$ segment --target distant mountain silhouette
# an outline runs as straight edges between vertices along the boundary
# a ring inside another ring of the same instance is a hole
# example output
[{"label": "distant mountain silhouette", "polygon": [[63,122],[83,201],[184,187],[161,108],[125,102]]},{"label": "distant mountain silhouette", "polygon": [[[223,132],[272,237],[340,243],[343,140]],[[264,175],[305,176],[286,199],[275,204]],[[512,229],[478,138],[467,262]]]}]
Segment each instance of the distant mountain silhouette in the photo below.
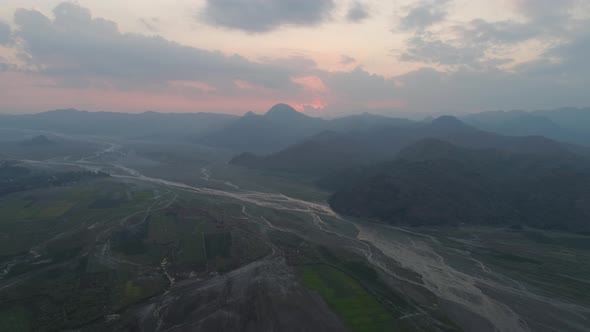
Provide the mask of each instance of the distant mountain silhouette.
[{"label": "distant mountain silhouette", "polygon": [[590,145],[590,109],[563,108],[561,109],[546,111],[535,111],[531,112],[523,111],[494,111],[471,114],[463,117],[464,121],[479,128],[503,134],[520,136],[529,135],[540,135],[553,139],[576,144]]},{"label": "distant mountain silhouette", "polygon": [[474,148],[493,148],[518,153],[562,157],[577,153],[577,147],[562,144],[540,136],[515,137],[501,135],[480,130],[465,124],[456,118],[449,116],[444,116],[419,126],[383,126],[370,131],[354,132],[325,132],[298,143],[278,152],[263,156],[239,156],[231,161],[232,164],[282,171],[315,174],[321,175],[348,168],[394,158],[400,150],[425,138],[434,138],[446,141],[460,146]]},{"label": "distant mountain silhouette", "polygon": [[346,132],[372,129],[379,126],[396,124],[402,126],[412,126],[412,121],[368,114],[358,115],[331,120],[311,117],[297,111],[287,104],[276,104],[265,115],[257,115],[253,113],[248,113],[236,121],[232,122],[224,128],[203,138],[200,142],[212,146],[226,148],[241,152],[269,153],[278,151],[302,140],[326,130],[334,130]]},{"label": "distant mountain silhouette", "polygon": [[300,120],[304,120],[308,117],[304,114],[297,111],[289,105],[281,103],[275,105],[270,109],[267,112],[264,116],[265,118],[272,119],[276,121],[283,121],[296,120],[294,121]]},{"label": "distant mountain silhouette", "polygon": [[33,146],[37,147],[48,146],[55,144],[55,142],[51,140],[44,135],[40,135],[32,138],[28,140],[25,140],[20,143],[20,145],[25,146]]},{"label": "distant mountain silhouette", "polygon": [[253,113],[249,113],[221,129],[206,136],[199,141],[208,145],[240,151],[265,152],[276,150],[294,143],[302,138],[318,132],[322,127],[324,120],[310,117],[298,112],[290,106],[283,104],[277,104],[270,109],[265,115],[257,115]]},{"label": "distant mountain silhouette", "polygon": [[460,224],[491,225],[524,225],[542,228],[575,230],[590,230],[590,169],[586,160],[574,155],[562,160],[545,155],[518,154],[494,149],[477,150],[464,148],[435,139],[427,139],[418,142],[400,152],[396,160],[332,176],[324,182],[339,188],[329,201],[334,210],[343,214],[377,220],[388,223],[407,225],[456,225]]},{"label": "distant mountain silhouette", "polygon": [[219,129],[237,117],[223,114],[197,113],[180,114],[148,112],[137,114],[106,112],[90,112],[71,109],[64,109],[29,115],[0,115],[0,127],[9,128],[44,130],[73,134],[101,135],[127,138],[166,139],[192,138],[199,137]]}]

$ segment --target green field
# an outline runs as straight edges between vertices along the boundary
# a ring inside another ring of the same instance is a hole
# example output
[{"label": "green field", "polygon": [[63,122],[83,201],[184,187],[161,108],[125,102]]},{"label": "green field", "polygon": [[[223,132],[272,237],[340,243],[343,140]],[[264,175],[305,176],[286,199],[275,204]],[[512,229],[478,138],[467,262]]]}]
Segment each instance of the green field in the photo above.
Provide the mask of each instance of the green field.
[{"label": "green field", "polygon": [[207,258],[204,245],[204,236],[202,232],[195,231],[194,233],[185,234],[181,239],[180,244],[181,250],[179,254],[178,259],[180,263],[193,264],[199,264],[204,262]]},{"label": "green field", "polygon": [[301,267],[303,280],[306,286],[318,292],[328,304],[342,319],[353,331],[362,332],[389,331],[399,331],[395,329],[396,324],[395,319],[391,313],[370,293],[355,279],[340,271],[327,265],[309,265]]},{"label": "green field", "polygon": [[[8,272],[0,278],[1,285],[10,285],[2,291],[0,299],[0,331],[53,331],[78,328],[86,323],[117,312],[155,295],[164,293],[169,285],[168,277],[163,274],[161,263],[166,258],[167,272],[176,279],[199,273],[206,275],[211,272],[228,271],[244,260],[240,252],[233,250],[234,242],[239,243],[246,253],[253,240],[244,238],[234,239],[231,231],[222,224],[227,215],[222,203],[216,200],[197,200],[193,197],[142,185],[117,182],[110,178],[67,186],[27,190],[2,196],[0,200],[0,239],[0,263],[10,263]],[[36,256],[30,253],[31,248],[35,249]],[[237,215],[235,211],[229,209],[230,214]],[[247,233],[240,233],[242,237],[248,237]]]},{"label": "green field", "polygon": [[25,308],[21,306],[15,306],[17,307],[5,308],[0,308],[0,331],[13,332],[26,332],[31,331],[30,320],[31,322],[31,313]]}]

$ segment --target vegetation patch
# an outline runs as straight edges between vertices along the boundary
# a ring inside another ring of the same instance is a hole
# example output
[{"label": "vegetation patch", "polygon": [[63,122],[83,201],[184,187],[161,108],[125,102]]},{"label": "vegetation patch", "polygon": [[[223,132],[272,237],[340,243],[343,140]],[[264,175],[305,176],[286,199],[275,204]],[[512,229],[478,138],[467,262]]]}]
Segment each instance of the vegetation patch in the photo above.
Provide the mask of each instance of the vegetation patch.
[{"label": "vegetation patch", "polygon": [[41,211],[41,215],[44,217],[48,217],[48,218],[61,216],[62,215],[66,213],[74,204],[73,202],[63,201],[56,201],[51,203],[50,204],[50,205],[46,207]]},{"label": "vegetation patch", "polygon": [[157,244],[167,244],[175,242],[178,240],[178,233],[176,221],[174,217],[169,215],[161,214],[155,214],[149,216],[148,225],[148,238]]},{"label": "vegetation patch", "polygon": [[230,232],[223,232],[221,233],[211,233],[205,234],[205,242],[206,254],[208,259],[213,259],[218,257],[225,258],[230,258],[232,241],[232,237]]},{"label": "vegetation patch", "polygon": [[0,308],[0,331],[21,332],[26,332],[31,331],[30,321],[31,317],[30,312],[25,308],[21,306],[16,306],[12,307],[8,307]]},{"label": "vegetation patch", "polygon": [[371,294],[355,279],[340,271],[327,265],[309,265],[301,267],[303,280],[306,286],[318,292],[328,304],[343,320],[353,331],[396,331],[396,323],[394,318],[390,312]]},{"label": "vegetation patch", "polygon": [[178,256],[179,262],[185,264],[198,264],[206,262],[206,256],[204,244],[204,237],[203,233],[199,232],[194,233],[190,233],[183,236],[180,242],[180,246],[181,250]]},{"label": "vegetation patch", "polygon": [[122,203],[122,201],[118,199],[110,198],[100,198],[95,200],[91,203],[89,207],[92,209],[106,209],[115,208],[119,207]]}]

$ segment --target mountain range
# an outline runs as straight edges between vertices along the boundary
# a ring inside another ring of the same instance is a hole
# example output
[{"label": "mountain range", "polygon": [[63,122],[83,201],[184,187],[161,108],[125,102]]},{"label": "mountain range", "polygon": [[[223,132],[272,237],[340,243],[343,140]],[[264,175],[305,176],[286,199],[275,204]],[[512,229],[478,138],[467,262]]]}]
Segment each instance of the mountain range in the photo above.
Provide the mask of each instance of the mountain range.
[{"label": "mountain range", "polygon": [[200,143],[212,146],[225,148],[240,152],[249,152],[266,153],[279,151],[308,137],[316,135],[324,131],[331,130],[341,132],[360,131],[388,125],[409,126],[416,125],[413,121],[369,114],[362,114],[330,120],[311,117],[297,111],[287,104],[276,104],[267,113],[260,115],[250,112],[219,130],[199,139]]},{"label": "mountain range", "polygon": [[539,135],[561,141],[577,144],[590,145],[590,108],[583,109],[571,108],[561,108],[563,109],[538,111],[492,111],[472,114],[464,116],[461,119],[467,123],[482,129],[508,135],[514,135],[518,136],[529,135]]},{"label": "mountain range", "polygon": [[[309,140],[315,141],[333,134],[354,136],[364,132],[378,130],[389,127],[408,128],[420,127],[432,121],[415,121],[365,113],[333,119],[314,118],[299,112],[285,104],[277,104],[264,114],[260,115],[250,112],[242,116],[213,113],[185,113],[181,114],[149,112],[133,114],[110,112],[91,112],[68,109],[50,111],[36,114],[22,115],[0,115],[0,127],[7,128],[27,129],[75,134],[112,136],[137,139],[179,140],[229,149],[238,153],[247,152],[263,154],[276,153],[292,145]],[[590,109],[563,108],[563,109],[540,111],[498,111],[469,114],[459,118],[464,123],[483,130],[504,135],[517,136],[542,136],[555,140],[573,144],[590,145]]]},{"label": "mountain range", "polygon": [[161,140],[172,139],[185,139],[189,137],[201,136],[220,129],[239,117],[225,114],[203,113],[191,113],[183,114],[148,112],[137,114],[110,112],[90,112],[71,109],[62,109],[35,114],[19,115],[0,115],[0,127],[7,128],[27,129],[72,134],[77,134],[140,139],[157,139]]},{"label": "mountain range", "polygon": [[493,148],[518,153],[553,156],[559,158],[579,153],[584,154],[588,153],[586,149],[575,145],[557,142],[541,136],[507,136],[481,130],[466,124],[453,116],[442,116],[428,123],[422,123],[410,126],[383,125],[372,130],[358,131],[326,131],[302,141],[278,152],[261,156],[248,153],[241,154],[233,159],[230,163],[253,168],[259,168],[277,171],[303,173],[319,175],[328,174],[348,168],[363,165],[394,158],[402,149],[425,138],[436,138],[460,146],[472,148]]}]

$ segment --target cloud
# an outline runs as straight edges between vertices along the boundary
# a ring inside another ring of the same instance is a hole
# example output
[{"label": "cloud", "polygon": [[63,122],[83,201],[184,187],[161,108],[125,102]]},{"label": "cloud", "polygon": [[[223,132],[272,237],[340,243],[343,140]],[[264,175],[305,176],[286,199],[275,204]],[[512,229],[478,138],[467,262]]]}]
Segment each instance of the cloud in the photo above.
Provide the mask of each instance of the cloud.
[{"label": "cloud", "polygon": [[569,13],[573,7],[579,4],[580,0],[561,0],[557,1],[553,0],[512,0],[517,10],[524,16],[533,20],[554,20],[557,18],[561,18],[569,16]]},{"label": "cloud", "polygon": [[82,87],[89,84],[99,84],[116,85],[121,88],[163,84],[169,81],[196,81],[205,82],[211,86],[224,87],[233,86],[233,80],[244,80],[263,87],[271,87],[275,89],[288,89],[294,85],[289,79],[293,74],[291,69],[277,65],[254,62],[238,55],[226,55],[220,52],[206,50],[182,45],[157,36],[149,37],[144,35],[123,33],[119,31],[116,23],[100,18],[93,18],[89,10],[71,3],[63,3],[54,8],[54,19],[50,18],[37,11],[20,9],[15,12],[16,33],[30,59],[30,65],[36,66],[41,74],[59,79],[63,82]]},{"label": "cloud", "polygon": [[[426,19],[424,24],[406,25],[414,28],[414,33],[406,41],[406,48],[400,52],[399,59],[435,66],[435,68],[426,67],[392,78],[396,83],[396,93],[404,96],[406,108],[413,111],[433,110],[461,112],[498,109],[525,109],[556,108],[568,105],[586,106],[590,104],[590,96],[583,91],[590,83],[590,67],[587,60],[590,56],[590,19],[572,15],[581,1],[569,0],[562,2],[544,0],[512,0],[523,19],[491,21],[476,19],[464,22],[443,22],[434,29],[429,25],[433,20]],[[523,50],[537,52],[529,55],[532,59],[517,64],[512,57]]]},{"label": "cloud", "polygon": [[452,25],[449,29],[451,35],[444,38],[440,34],[423,31],[418,32],[406,42],[407,49],[399,56],[399,60],[430,64],[475,66],[498,65],[513,61],[504,54],[509,53],[511,47],[539,36],[542,32],[533,25],[509,21],[488,22],[482,19],[477,19],[463,24]]},{"label": "cloud", "polygon": [[[340,59],[341,70],[333,71],[326,70],[300,52],[290,56],[249,59],[238,55],[187,46],[156,36],[122,33],[115,22],[93,16],[89,10],[77,5],[66,3],[56,7],[52,16],[33,10],[17,10],[14,18],[15,26],[0,36],[8,36],[10,50],[4,59],[0,58],[0,99],[7,105],[55,105],[59,107],[84,107],[95,109],[121,106],[118,110],[142,110],[153,108],[192,111],[198,110],[231,111],[250,109],[263,109],[277,100],[284,100],[303,108],[339,113],[382,110],[415,112],[458,111],[521,108],[549,108],[567,105],[582,106],[590,104],[590,95],[586,91],[590,83],[590,19],[568,17],[571,10],[561,12],[558,23],[547,24],[540,20],[550,14],[529,13],[523,9],[521,18],[490,21],[480,19],[461,21],[414,20],[410,30],[404,31],[406,46],[399,53],[400,60],[421,63],[421,68],[399,76],[390,77],[366,70],[351,56],[342,55]],[[529,52],[532,60],[520,59],[518,63],[512,60],[513,52]],[[443,16],[447,9],[446,5],[437,9]],[[273,29],[290,23],[273,23]],[[8,64],[13,59],[19,66]]]},{"label": "cloud", "polygon": [[485,55],[484,50],[474,45],[461,45],[457,46],[448,41],[438,39],[438,36],[430,34],[416,34],[406,42],[406,50],[398,57],[402,61],[415,62],[429,64],[452,65],[473,65],[479,62]]},{"label": "cloud", "polygon": [[517,22],[508,20],[504,21],[489,22],[482,19],[475,19],[464,25],[457,25],[453,27],[465,41],[466,43],[477,44],[487,43],[500,44],[512,44],[526,41],[538,36],[542,32],[539,28],[530,24]]},{"label": "cloud", "polygon": [[207,0],[204,8],[199,16],[210,25],[256,33],[268,32],[287,25],[304,26],[312,26],[321,23],[328,18],[329,14],[334,7],[334,0]]},{"label": "cloud", "polygon": [[347,13],[346,17],[349,22],[357,23],[362,21],[368,18],[369,16],[369,11],[366,5],[359,2],[354,2],[350,7]]},{"label": "cloud", "polygon": [[324,72],[319,74],[321,79],[340,102],[345,101],[357,104],[369,101],[377,101],[392,98],[395,90],[395,84],[392,80],[381,75],[371,73],[365,70],[361,67],[357,67],[350,71]]},{"label": "cloud", "polygon": [[557,108],[573,104],[582,106],[590,104],[590,97],[585,90],[585,86],[590,83],[587,77],[578,76],[585,84],[578,81],[563,81],[552,75],[541,76],[520,70],[511,72],[495,69],[475,70],[466,68],[445,72],[429,68],[424,68],[395,78],[398,87],[396,92],[404,96],[408,111],[470,112],[485,110],[510,109],[546,109]]},{"label": "cloud", "polygon": [[449,2],[448,0],[424,0],[426,1],[421,1],[415,5],[409,8],[407,14],[400,19],[399,28],[405,31],[414,30],[423,30],[435,24],[443,21],[447,17],[446,7]]},{"label": "cloud", "polygon": [[142,25],[150,31],[153,32],[157,32],[160,30],[159,27],[160,23],[161,23],[159,19],[155,17],[152,17],[148,18],[141,18],[137,21]]},{"label": "cloud", "polygon": [[536,62],[534,67],[529,66],[528,69],[534,68],[534,73],[553,73],[558,78],[562,79],[566,78],[573,80],[583,78],[589,80],[590,70],[590,66],[588,62],[590,58],[590,20],[586,20],[584,25],[588,28],[581,29],[567,40],[548,49],[543,53],[541,58]]},{"label": "cloud", "polygon": [[346,55],[341,55],[341,57],[339,63],[344,66],[346,66],[354,64],[357,62],[356,59],[350,56]]},{"label": "cloud", "polygon": [[292,55],[285,57],[277,58],[265,57],[261,57],[258,59],[261,63],[270,64],[280,67],[289,68],[296,72],[308,72],[317,69],[317,63],[313,60],[304,56],[300,55]]},{"label": "cloud", "polygon": [[580,0],[555,1],[551,0],[509,0],[516,12],[523,17],[518,20],[511,19],[492,21],[479,18],[466,21],[449,21],[446,17],[452,0],[422,0],[408,8],[407,14],[400,19],[399,28],[403,31],[414,33],[406,39],[406,48],[399,52],[398,59],[404,61],[443,66],[459,66],[477,69],[509,65],[514,62],[515,54],[519,52],[519,46],[530,41],[535,41],[537,49],[543,51],[543,47],[552,47],[567,40],[572,31],[581,29],[573,26],[576,20],[572,18],[572,13],[581,4]]},{"label": "cloud", "polygon": [[[13,71],[17,69],[17,66],[13,64],[2,62],[0,62],[0,72],[4,72]],[[0,58],[0,61],[2,61],[2,58]]]},{"label": "cloud", "polygon": [[0,21],[0,45],[7,45],[12,42],[11,30],[10,26]]}]

